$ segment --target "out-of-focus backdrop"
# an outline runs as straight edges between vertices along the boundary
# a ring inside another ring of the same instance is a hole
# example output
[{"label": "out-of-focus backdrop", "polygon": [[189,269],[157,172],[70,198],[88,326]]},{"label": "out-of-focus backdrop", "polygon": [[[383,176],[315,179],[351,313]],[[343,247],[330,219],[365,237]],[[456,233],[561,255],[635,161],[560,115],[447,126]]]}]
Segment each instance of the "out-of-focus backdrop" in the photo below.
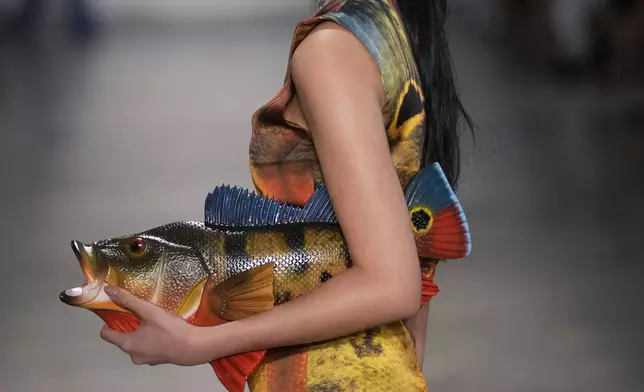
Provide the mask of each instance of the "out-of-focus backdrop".
[{"label": "out-of-focus backdrop", "polygon": [[[60,304],[57,293],[82,281],[82,274],[68,243],[73,239],[89,242],[145,229],[176,220],[201,219],[204,196],[214,186],[225,182],[251,187],[247,159],[251,114],[275,94],[282,81],[295,22],[313,13],[315,0],[61,0],[51,1],[1,0],[0,5],[0,200],[2,264],[0,342],[0,390],[4,392],[223,391],[210,367],[135,367],[124,354],[99,339],[100,320],[89,312]],[[442,265],[436,277],[442,293],[432,302],[425,374],[432,391],[542,392],[641,391],[644,344],[640,284],[644,271],[641,252],[644,185],[644,2],[585,0],[451,0],[450,38],[464,103],[478,126],[475,147],[467,133],[463,138],[463,176],[459,193],[471,223],[474,244],[472,257]]]}]

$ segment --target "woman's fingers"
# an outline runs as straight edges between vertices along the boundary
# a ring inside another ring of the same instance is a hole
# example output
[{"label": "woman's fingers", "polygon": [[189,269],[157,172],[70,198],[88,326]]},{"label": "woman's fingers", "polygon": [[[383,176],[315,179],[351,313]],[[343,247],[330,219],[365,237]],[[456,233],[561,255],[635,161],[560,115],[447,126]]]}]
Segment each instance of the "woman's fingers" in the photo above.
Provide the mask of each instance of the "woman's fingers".
[{"label": "woman's fingers", "polygon": [[123,352],[129,353],[127,348],[128,333],[123,333],[113,330],[106,325],[104,325],[100,333],[100,337],[104,340],[120,348]]},{"label": "woman's fingers", "polygon": [[149,302],[140,299],[127,291],[114,286],[106,286],[104,290],[107,295],[118,305],[133,312],[141,318],[151,318],[155,312],[161,310],[160,308]]}]

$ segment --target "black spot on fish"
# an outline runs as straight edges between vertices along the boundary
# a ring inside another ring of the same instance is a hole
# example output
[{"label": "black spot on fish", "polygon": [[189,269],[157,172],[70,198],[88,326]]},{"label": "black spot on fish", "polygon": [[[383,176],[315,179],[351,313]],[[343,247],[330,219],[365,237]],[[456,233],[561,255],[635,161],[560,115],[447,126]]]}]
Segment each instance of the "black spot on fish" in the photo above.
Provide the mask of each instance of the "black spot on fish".
[{"label": "black spot on fish", "polygon": [[326,271],[321,274],[321,282],[325,282],[333,277],[332,276],[332,275]]},{"label": "black spot on fish", "polygon": [[247,259],[248,257],[247,250],[246,250],[248,238],[246,232],[232,232],[227,234],[224,238],[224,251],[227,256],[234,258],[240,258]]},{"label": "black spot on fish", "polygon": [[396,123],[396,128],[402,127],[406,121],[407,121],[424,110],[424,108],[421,96],[414,83],[409,83],[409,87],[400,105],[399,111]]},{"label": "black spot on fish", "polygon": [[419,210],[412,213],[411,217],[413,226],[417,230],[425,230],[430,225],[432,217],[424,210]]},{"label": "black spot on fish", "polygon": [[288,229],[285,229],[283,234],[285,238],[287,245],[291,250],[296,251],[304,251],[305,241],[304,231],[302,227],[293,226],[289,226]]},{"label": "black spot on fish", "polygon": [[287,291],[283,292],[281,292],[277,295],[276,302],[277,305],[285,303],[289,301],[291,297],[291,292]]}]

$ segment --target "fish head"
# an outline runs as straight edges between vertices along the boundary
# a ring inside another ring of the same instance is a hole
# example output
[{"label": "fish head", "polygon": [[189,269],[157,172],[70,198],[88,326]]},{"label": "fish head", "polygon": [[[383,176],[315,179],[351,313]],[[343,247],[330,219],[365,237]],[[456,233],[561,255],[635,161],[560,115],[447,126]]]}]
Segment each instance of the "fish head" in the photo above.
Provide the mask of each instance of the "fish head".
[{"label": "fish head", "polygon": [[[204,285],[209,275],[202,250],[204,243],[204,229],[201,224],[192,222],[178,222],[135,234],[100,241],[90,244],[74,241],[70,245],[80,264],[86,283],[59,293],[62,303],[91,310],[109,324],[117,324],[124,319],[125,315],[134,316],[132,312],[114,303],[104,291],[105,285],[113,285],[129,292],[135,296],[181,316],[188,321],[194,314],[199,306]],[[114,317],[120,319],[114,322]]]}]

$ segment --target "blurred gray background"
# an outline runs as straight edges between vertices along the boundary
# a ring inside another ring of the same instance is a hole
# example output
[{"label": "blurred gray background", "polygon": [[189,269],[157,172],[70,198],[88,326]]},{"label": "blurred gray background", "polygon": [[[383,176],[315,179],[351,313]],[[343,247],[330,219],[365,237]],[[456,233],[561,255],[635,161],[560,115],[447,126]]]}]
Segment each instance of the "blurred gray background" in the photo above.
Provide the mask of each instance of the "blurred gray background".
[{"label": "blurred gray background", "polygon": [[[0,288],[3,313],[0,328],[0,392],[205,391],[223,391],[210,367],[135,367],[124,354],[99,339],[101,321],[89,312],[68,307],[58,301],[58,292],[82,282],[83,277],[69,245],[70,240],[92,241],[142,230],[176,220],[201,219],[204,196],[221,182],[251,187],[247,159],[251,114],[281,87],[294,25],[314,10],[314,0],[150,0],[52,1],[32,2],[2,0],[0,6],[0,137],[2,282]],[[644,7],[641,1],[453,0],[450,37],[463,98],[477,125],[475,148],[466,133],[463,138],[463,176],[459,192],[473,231],[473,256],[442,265],[436,275],[442,293],[432,302],[425,374],[432,391],[558,391],[641,391],[643,341],[640,280],[644,271],[641,254],[644,184],[644,99],[643,95]]]}]

